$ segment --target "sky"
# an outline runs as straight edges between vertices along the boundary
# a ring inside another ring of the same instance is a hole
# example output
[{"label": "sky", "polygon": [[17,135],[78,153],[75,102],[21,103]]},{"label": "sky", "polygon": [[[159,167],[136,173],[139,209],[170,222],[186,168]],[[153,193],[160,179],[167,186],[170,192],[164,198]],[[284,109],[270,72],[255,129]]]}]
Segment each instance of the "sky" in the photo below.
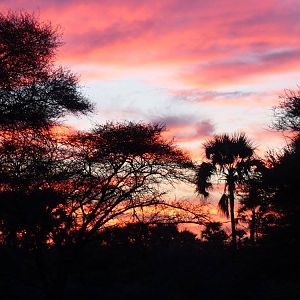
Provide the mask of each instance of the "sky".
[{"label": "sky", "polygon": [[69,118],[67,123],[82,129],[108,120],[121,121],[127,120],[164,123],[167,127],[167,137],[174,137],[177,143],[192,154],[194,159],[201,159],[201,144],[215,134],[243,131],[251,138],[261,153],[268,149],[280,148],[286,142],[282,134],[271,131],[269,127],[272,121],[272,107],[278,104],[280,95],[284,94],[284,89],[297,89],[300,82],[300,20],[300,0],[251,0],[247,1],[233,0],[162,0],[158,1],[128,0],[50,0],[44,1],[0,0],[0,10],[4,13],[9,10],[21,10],[35,13],[42,21],[51,21],[53,26],[58,26],[64,43],[57,55],[58,62],[78,74],[83,91],[96,105],[96,114],[87,118]]}]

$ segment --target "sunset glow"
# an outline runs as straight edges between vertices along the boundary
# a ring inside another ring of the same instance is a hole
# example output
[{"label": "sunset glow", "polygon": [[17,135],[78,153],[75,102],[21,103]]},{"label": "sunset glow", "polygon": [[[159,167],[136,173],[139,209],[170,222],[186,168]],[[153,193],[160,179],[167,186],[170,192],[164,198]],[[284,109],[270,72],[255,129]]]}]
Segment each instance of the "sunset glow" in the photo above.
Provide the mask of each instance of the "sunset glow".
[{"label": "sunset glow", "polygon": [[87,128],[95,123],[110,120],[127,120],[161,122],[167,125],[168,135],[174,136],[180,145],[190,151],[195,159],[200,159],[202,142],[215,133],[243,131],[250,136],[261,151],[284,145],[285,141],[282,135],[270,131],[272,107],[278,103],[278,97],[286,88],[296,89],[299,82],[299,68],[300,46],[299,36],[300,26],[297,21],[300,11],[300,6],[297,0],[285,1],[208,1],[194,0],[186,2],[177,0],[149,1],[126,0],[102,1],[24,1],[13,1],[5,0],[0,3],[0,11],[15,10],[23,10],[36,13],[44,22],[50,20],[52,24],[59,27],[64,44],[58,55],[59,62],[79,74],[84,91],[96,104],[97,116],[79,120],[71,118],[66,122],[78,128]]},{"label": "sunset glow", "polygon": [[0,0],[0,229],[1,299],[66,299],[128,299],[132,300],[197,299],[263,300],[268,299],[300,299],[299,281],[300,223],[299,180],[300,158],[300,0],[81,0]]}]

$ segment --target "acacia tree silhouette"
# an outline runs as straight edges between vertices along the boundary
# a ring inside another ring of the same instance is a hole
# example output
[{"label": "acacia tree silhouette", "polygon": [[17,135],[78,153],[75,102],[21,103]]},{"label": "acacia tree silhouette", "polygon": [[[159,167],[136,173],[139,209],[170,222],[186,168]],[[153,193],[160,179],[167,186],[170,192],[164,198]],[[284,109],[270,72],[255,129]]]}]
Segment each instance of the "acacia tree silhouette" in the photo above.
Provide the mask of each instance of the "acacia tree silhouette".
[{"label": "acacia tree silhouette", "polygon": [[256,163],[254,156],[254,149],[251,143],[244,134],[236,134],[231,136],[227,134],[215,136],[213,139],[205,143],[204,146],[207,161],[202,163],[199,167],[197,172],[196,181],[197,192],[205,197],[206,197],[210,194],[206,191],[212,187],[211,180],[216,177],[222,182],[224,183],[224,192],[219,202],[218,207],[223,214],[231,220],[232,240],[232,245],[235,250],[236,246],[236,233],[234,205],[236,185],[244,182],[250,171],[252,166]]},{"label": "acacia tree silhouette", "polygon": [[[187,156],[170,142],[161,137],[163,127],[157,125],[129,123],[109,123],[97,126],[92,132],[75,134],[69,138],[68,143],[70,149],[67,153],[72,153],[73,164],[77,170],[77,176],[63,187],[71,191],[69,199],[72,204],[71,211],[76,214],[76,232],[68,237],[80,243],[107,228],[116,226],[115,222],[110,222],[117,219],[127,223],[129,217],[137,222],[164,222],[168,221],[179,222],[178,215],[174,213],[175,209],[183,211],[185,206],[167,202],[165,198],[166,190],[162,187],[179,182],[191,182],[190,171],[194,166]],[[184,211],[189,214],[189,221],[193,220],[195,222],[201,221],[203,214],[189,208]],[[157,211],[167,207],[174,209],[172,216],[164,215],[161,210],[159,214],[152,214],[147,208],[152,207]],[[182,219],[188,216],[182,213]]]}]

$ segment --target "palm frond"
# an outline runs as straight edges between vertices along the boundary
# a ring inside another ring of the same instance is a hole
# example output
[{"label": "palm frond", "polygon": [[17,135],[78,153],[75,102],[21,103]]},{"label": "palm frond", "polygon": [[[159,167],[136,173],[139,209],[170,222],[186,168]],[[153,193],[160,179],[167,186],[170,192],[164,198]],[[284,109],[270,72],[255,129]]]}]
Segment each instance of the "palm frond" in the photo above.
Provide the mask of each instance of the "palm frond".
[{"label": "palm frond", "polygon": [[220,201],[219,199],[218,207],[220,214],[226,216],[228,219],[229,217],[229,208],[228,195],[227,195],[224,193],[221,197]]},{"label": "palm frond", "polygon": [[249,140],[245,134],[246,133],[237,133],[232,136],[232,141],[234,145],[235,151],[234,155],[239,157],[243,159],[252,157],[253,156],[255,148],[254,149],[253,143]]},{"label": "palm frond", "polygon": [[207,158],[211,160],[214,165],[218,165],[222,168],[225,165],[232,164],[237,159],[246,159],[251,157],[254,153],[254,148],[251,141],[248,139],[244,133],[238,133],[231,135],[225,134],[217,135],[211,140],[207,141],[204,145],[205,153]]},{"label": "palm frond", "polygon": [[210,181],[212,174],[213,176],[214,170],[215,170],[213,165],[209,163],[203,162],[200,166],[197,171],[196,178],[196,190],[197,192],[205,197],[208,197],[209,193],[208,194],[207,190],[212,188],[212,185]]}]

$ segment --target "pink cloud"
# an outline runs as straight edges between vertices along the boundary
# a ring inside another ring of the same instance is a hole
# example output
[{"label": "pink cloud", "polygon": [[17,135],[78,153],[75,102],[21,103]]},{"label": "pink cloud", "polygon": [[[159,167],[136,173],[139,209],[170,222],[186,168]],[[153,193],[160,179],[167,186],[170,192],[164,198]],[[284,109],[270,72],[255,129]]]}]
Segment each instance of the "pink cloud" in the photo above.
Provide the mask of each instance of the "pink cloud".
[{"label": "pink cloud", "polygon": [[183,145],[191,144],[195,142],[198,143],[206,139],[211,136],[215,133],[215,127],[213,123],[209,120],[196,121],[196,118],[193,116],[190,117],[186,116],[177,117],[171,116],[164,119],[160,123],[166,124],[166,128],[167,130],[165,134],[169,138],[175,138],[176,142],[177,142]]},{"label": "pink cloud", "polygon": [[190,71],[182,75],[183,80],[191,81],[195,83],[213,86],[231,83],[232,84],[245,81],[245,79],[249,80],[249,78],[257,76],[261,77],[263,75],[283,72],[287,72],[294,69],[298,69],[300,65],[300,48],[294,49],[277,50],[275,49],[270,53],[255,55],[251,55],[227,61],[211,62],[201,66],[195,67]]},{"label": "pink cloud", "polygon": [[205,121],[197,122],[196,125],[196,130],[197,136],[209,136],[213,134],[214,134],[215,129],[213,124],[210,121],[206,120]]},{"label": "pink cloud", "polygon": [[[299,68],[299,51],[300,47],[299,36],[300,25],[298,21],[300,10],[297,0],[291,1],[270,0],[266,1],[253,1],[249,2],[232,0],[224,1],[198,1],[164,0],[159,2],[130,0],[100,1],[93,0],[84,2],[78,0],[60,1],[56,0],[48,1],[20,1],[3,0],[0,5],[2,11],[9,8],[18,9],[38,10],[42,18],[51,20],[55,24],[60,24],[64,33],[65,46],[61,54],[61,60],[73,64],[84,61],[101,66],[113,65],[122,68],[137,68],[141,67],[150,68],[165,66],[173,66],[175,71],[174,78],[179,78],[181,82],[214,86],[236,82],[243,82],[250,76],[295,70]],[[287,49],[276,53],[278,49]]]}]

